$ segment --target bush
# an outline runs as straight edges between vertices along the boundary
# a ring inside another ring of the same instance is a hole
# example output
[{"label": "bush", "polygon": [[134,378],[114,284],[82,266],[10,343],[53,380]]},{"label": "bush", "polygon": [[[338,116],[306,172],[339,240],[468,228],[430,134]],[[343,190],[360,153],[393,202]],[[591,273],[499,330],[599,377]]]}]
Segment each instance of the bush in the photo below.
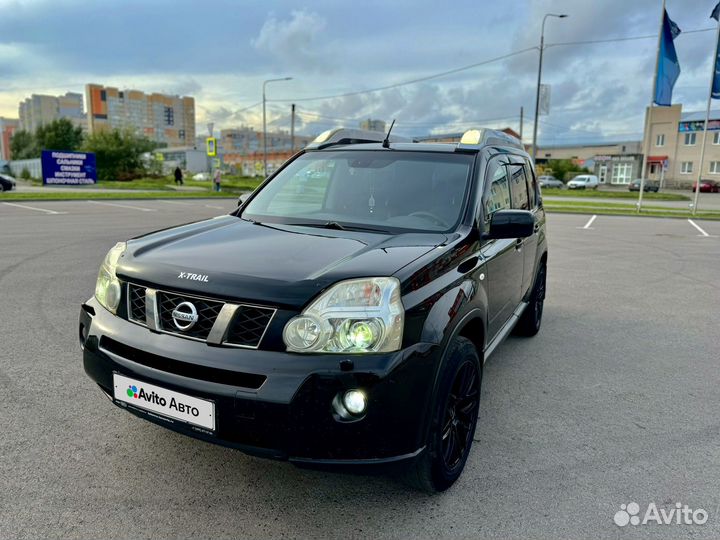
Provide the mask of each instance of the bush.
[{"label": "bush", "polygon": [[145,137],[137,135],[130,131],[111,130],[98,132],[88,137],[83,147],[84,151],[96,153],[98,180],[103,181],[113,180],[128,181],[141,177],[145,175],[145,167],[141,155],[156,149],[157,144]]},{"label": "bush", "polygon": [[31,175],[29,169],[26,167],[22,169],[20,176],[23,179],[27,180],[31,179]]}]

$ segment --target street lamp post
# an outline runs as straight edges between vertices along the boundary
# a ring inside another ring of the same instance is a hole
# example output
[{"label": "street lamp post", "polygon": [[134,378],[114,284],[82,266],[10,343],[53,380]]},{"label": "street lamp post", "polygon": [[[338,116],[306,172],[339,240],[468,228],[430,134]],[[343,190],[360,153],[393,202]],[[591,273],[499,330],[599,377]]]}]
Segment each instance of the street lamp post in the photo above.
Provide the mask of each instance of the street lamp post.
[{"label": "street lamp post", "polygon": [[533,161],[535,161],[537,149],[537,137],[539,114],[539,108],[542,68],[544,45],[544,29],[547,17],[565,18],[569,15],[565,14],[556,14],[548,13],[543,18],[541,30],[541,35],[539,53],[539,62],[537,84],[534,121],[532,147],[532,153]]},{"label": "street lamp post", "polygon": [[266,114],[266,85],[271,82],[283,81],[287,81],[292,79],[292,77],[286,77],[282,78],[278,78],[263,81],[262,92],[263,118],[263,145],[264,167],[264,176],[267,177],[267,137]]}]

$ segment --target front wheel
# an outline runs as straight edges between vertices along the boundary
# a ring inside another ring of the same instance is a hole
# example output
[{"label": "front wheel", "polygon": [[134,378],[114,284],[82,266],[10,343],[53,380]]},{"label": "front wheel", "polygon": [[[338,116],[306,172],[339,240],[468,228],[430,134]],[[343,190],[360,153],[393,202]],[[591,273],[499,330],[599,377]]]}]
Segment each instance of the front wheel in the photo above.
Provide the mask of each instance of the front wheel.
[{"label": "front wheel", "polygon": [[457,337],[451,342],[440,378],[436,403],[436,408],[426,450],[416,461],[408,472],[407,479],[414,487],[432,493],[445,491],[458,479],[463,470],[472,446],[478,415],[482,373],[477,350],[469,338]]},{"label": "front wheel", "polygon": [[540,329],[542,318],[546,288],[546,266],[543,262],[538,270],[534,286],[529,299],[529,303],[514,329],[514,333],[518,335],[529,337],[536,335]]}]

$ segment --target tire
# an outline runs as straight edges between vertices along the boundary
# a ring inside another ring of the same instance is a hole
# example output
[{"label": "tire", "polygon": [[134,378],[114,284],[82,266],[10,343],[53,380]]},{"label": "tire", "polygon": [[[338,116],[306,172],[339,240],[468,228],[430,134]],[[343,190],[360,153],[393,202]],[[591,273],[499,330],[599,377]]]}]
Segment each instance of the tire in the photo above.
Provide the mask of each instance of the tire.
[{"label": "tire", "polygon": [[440,378],[435,410],[432,416],[432,424],[426,449],[408,469],[405,479],[411,486],[429,493],[443,492],[453,485],[462,473],[472,446],[478,415],[482,375],[481,365],[476,348],[468,338],[456,337],[450,344]]},{"label": "tire", "polygon": [[5,191],[4,184],[0,183],[0,192],[1,192]]},{"label": "tire", "polygon": [[531,337],[537,334],[541,326],[543,309],[546,290],[546,266],[543,262],[538,270],[534,286],[529,298],[529,303],[515,327],[513,331],[516,335]]}]

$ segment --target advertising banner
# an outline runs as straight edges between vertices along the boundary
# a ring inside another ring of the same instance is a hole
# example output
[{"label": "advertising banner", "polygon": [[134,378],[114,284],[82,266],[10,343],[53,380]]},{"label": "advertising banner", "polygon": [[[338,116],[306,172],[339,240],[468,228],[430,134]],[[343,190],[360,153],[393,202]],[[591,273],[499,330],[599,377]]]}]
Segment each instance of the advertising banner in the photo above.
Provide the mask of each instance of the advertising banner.
[{"label": "advertising banner", "polygon": [[45,185],[85,185],[97,183],[96,161],[96,157],[94,153],[73,152],[63,151],[43,150],[41,158],[43,183]]}]

